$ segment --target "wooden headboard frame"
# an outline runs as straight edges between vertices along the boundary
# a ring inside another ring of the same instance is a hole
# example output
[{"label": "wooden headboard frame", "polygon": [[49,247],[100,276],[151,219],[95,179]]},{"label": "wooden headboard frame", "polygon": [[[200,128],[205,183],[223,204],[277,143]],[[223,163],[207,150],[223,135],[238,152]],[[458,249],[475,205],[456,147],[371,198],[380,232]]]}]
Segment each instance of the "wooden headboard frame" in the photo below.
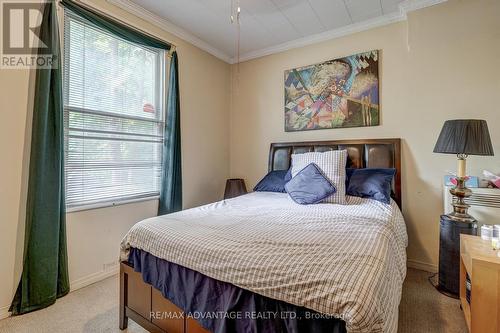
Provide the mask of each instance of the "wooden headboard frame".
[{"label": "wooden headboard frame", "polygon": [[397,138],[391,139],[368,139],[344,140],[298,142],[272,143],[270,147],[268,170],[286,170],[290,167],[291,159],[291,154],[296,154],[315,151],[319,152],[324,151],[346,149],[348,153],[348,158],[347,167],[354,168],[396,168],[396,174],[393,183],[392,196],[400,208],[402,208],[401,185],[401,140]]}]

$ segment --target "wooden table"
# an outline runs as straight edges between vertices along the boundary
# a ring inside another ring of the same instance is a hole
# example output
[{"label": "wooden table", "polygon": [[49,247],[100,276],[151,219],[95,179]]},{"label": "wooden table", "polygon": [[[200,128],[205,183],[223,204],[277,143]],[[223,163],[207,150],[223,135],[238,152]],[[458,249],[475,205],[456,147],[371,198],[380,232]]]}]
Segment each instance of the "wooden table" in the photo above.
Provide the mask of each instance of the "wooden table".
[{"label": "wooden table", "polygon": [[[470,333],[500,333],[500,251],[494,251],[491,245],[491,241],[482,240],[480,237],[476,236],[461,234],[460,239],[460,252],[461,256],[460,273],[460,298],[462,307],[468,327]],[[469,305],[466,299],[466,274],[468,274],[471,281],[471,300]]]}]

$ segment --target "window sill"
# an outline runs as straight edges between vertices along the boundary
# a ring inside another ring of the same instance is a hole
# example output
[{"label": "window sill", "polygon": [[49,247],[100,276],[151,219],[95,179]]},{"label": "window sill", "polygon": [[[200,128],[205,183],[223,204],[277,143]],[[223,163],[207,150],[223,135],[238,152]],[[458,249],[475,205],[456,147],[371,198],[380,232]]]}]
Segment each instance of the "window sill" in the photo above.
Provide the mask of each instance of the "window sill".
[{"label": "window sill", "polygon": [[117,201],[102,202],[91,204],[79,206],[70,207],[66,208],[66,213],[73,213],[81,211],[93,210],[97,209],[106,208],[124,205],[128,204],[149,201],[156,200],[160,199],[158,195],[155,196],[145,197],[142,198],[128,199]]}]

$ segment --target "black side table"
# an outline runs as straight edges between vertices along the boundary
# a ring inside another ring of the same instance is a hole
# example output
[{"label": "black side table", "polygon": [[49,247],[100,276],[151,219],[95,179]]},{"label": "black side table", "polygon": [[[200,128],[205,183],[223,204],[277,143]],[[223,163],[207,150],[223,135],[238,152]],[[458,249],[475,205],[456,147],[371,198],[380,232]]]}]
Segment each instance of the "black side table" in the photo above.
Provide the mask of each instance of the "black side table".
[{"label": "black side table", "polygon": [[460,234],[464,234],[477,235],[477,223],[463,223],[452,220],[446,215],[441,215],[440,226],[440,237],[439,260],[439,280],[437,289],[444,294],[451,297],[458,298],[459,294],[460,254]]}]

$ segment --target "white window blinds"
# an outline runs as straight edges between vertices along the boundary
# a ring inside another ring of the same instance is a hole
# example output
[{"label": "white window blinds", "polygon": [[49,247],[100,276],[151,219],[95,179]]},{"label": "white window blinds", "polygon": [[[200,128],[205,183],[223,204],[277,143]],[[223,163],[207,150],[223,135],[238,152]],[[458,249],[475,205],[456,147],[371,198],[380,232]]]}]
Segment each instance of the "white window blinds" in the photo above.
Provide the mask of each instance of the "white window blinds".
[{"label": "white window blinds", "polygon": [[125,41],[87,23],[66,11],[64,29],[64,103],[66,202],[68,209],[85,206],[99,206],[159,195],[162,160],[162,147],[164,128],[163,112],[164,108],[164,51],[141,46]]}]

